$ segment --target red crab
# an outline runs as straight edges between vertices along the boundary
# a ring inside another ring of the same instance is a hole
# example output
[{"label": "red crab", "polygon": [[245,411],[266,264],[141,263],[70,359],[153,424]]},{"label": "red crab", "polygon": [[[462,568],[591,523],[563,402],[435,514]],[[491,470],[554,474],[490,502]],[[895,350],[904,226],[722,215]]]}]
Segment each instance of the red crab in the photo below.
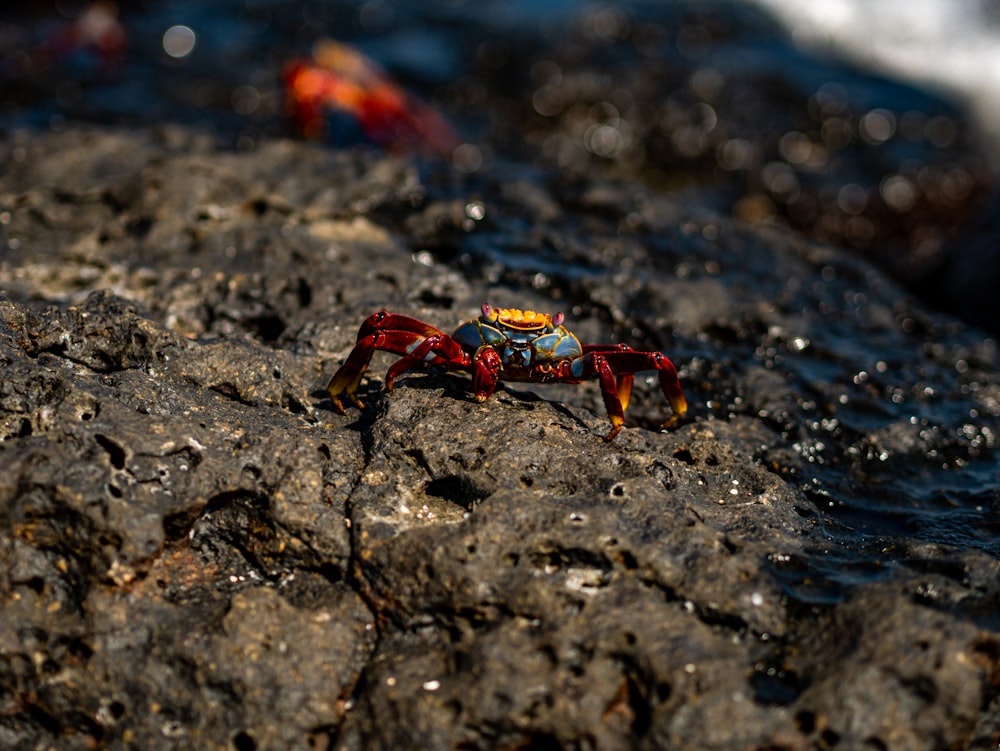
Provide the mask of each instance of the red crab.
[{"label": "red crab", "polygon": [[355,346],[345,362],[332,377],[327,388],[336,409],[343,415],[342,394],[361,408],[356,392],[375,350],[383,350],[402,356],[386,371],[386,388],[392,391],[395,378],[411,369],[428,367],[472,372],[474,398],[481,402],[489,398],[500,380],[528,382],[576,384],[588,379],[599,378],[603,398],[612,426],[604,440],[612,441],[621,431],[636,372],[657,370],[662,390],[674,413],[662,426],[667,429],[686,413],[687,406],[675,366],[663,353],[637,351],[625,344],[581,344],[577,337],[563,326],[563,313],[553,316],[529,310],[497,309],[484,303],[481,316],[463,323],[451,336],[420,320],[382,310],[369,317],[360,328]]},{"label": "red crab", "polygon": [[363,132],[373,143],[394,153],[410,153],[448,158],[461,141],[447,121],[431,107],[397,84],[373,61],[351,46],[331,40],[323,40],[316,45],[312,58],[295,60],[285,66],[284,75],[288,96],[288,106],[303,136],[313,139],[324,138],[326,128],[326,112],[331,111],[344,112],[355,118]]}]

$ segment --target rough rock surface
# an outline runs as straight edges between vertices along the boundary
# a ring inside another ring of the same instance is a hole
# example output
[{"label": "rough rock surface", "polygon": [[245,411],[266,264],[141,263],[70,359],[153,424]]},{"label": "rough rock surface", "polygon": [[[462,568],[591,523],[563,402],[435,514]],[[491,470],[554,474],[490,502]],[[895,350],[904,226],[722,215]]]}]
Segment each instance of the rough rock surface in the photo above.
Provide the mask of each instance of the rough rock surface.
[{"label": "rough rock surface", "polygon": [[[70,129],[62,133],[14,135],[0,145],[0,221],[7,249],[0,261],[0,597],[0,746],[15,748],[236,748],[896,749],[995,748],[1000,740],[1000,541],[998,533],[1000,397],[997,345],[983,333],[928,310],[858,258],[776,231],[764,231],[694,211],[638,185],[573,181],[507,168],[481,179],[378,156],[273,141],[246,155],[220,151],[198,134],[172,129],[136,133]],[[584,341],[618,341],[667,352],[681,368],[691,416],[668,434],[655,431],[667,408],[653,382],[640,379],[622,434],[611,444],[597,387],[508,387],[477,405],[461,375],[413,374],[386,395],[379,382],[390,358],[378,355],[363,395],[368,408],[336,415],[323,389],[366,315],[384,306],[451,330],[483,303],[565,312]]]}]

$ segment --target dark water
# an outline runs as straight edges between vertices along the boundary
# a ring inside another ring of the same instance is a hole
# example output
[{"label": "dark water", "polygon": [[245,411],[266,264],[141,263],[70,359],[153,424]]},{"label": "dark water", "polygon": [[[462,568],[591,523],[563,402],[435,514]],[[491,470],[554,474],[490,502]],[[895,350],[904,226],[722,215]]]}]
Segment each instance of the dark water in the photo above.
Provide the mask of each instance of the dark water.
[{"label": "dark water", "polygon": [[[93,41],[78,28],[90,4],[66,1],[0,11],[0,125],[53,129],[78,121],[130,126],[172,123],[206,129],[234,149],[251,150],[265,138],[300,137],[288,110],[281,72],[288,61],[309,56],[318,39],[333,38],[353,44],[450,121],[467,147],[454,155],[456,169],[469,175],[517,174],[527,182],[556,171],[566,183],[627,179],[657,190],[675,191],[690,203],[749,221],[769,221],[851,249],[876,263],[935,306],[972,311],[975,323],[997,331],[995,242],[970,261],[967,237],[989,238],[994,178],[960,108],[939,95],[797,50],[777,22],[748,3],[663,2],[618,4],[498,2],[229,2],[131,2],[110,18],[118,37]],[[1000,389],[987,375],[997,362],[996,343],[985,334],[940,321],[896,321],[900,328],[914,327],[906,352],[865,332],[869,290],[862,280],[837,281],[794,300],[815,311],[794,334],[735,335],[735,341],[649,342],[689,365],[688,376],[716,361],[776,368],[804,391],[834,389],[848,401],[832,420],[806,395],[779,417],[759,404],[725,404],[716,417],[745,413],[768,420],[786,437],[804,468],[796,479],[821,510],[829,546],[810,563],[776,562],[799,599],[821,601],[899,566],[952,558],[969,549],[1000,557],[1000,462],[996,456]],[[553,247],[549,253],[520,254],[516,225],[482,237],[445,262],[482,269],[495,257],[506,270],[506,284],[599,285],[620,267],[601,268]],[[372,141],[349,115],[329,113],[328,143],[334,148]],[[983,269],[966,287],[957,262]],[[660,263],[675,273],[685,260],[666,251]]]}]

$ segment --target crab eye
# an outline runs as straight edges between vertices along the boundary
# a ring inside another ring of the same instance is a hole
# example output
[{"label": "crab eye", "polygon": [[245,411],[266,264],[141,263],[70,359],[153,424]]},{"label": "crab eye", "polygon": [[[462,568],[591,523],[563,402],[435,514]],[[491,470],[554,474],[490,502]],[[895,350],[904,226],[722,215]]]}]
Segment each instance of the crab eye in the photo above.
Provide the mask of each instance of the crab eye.
[{"label": "crab eye", "polygon": [[557,327],[561,326],[565,318],[564,313],[560,312],[553,317],[553,326]]},{"label": "crab eye", "polygon": [[484,303],[481,308],[483,318],[490,318],[492,313],[492,309],[489,303]]}]

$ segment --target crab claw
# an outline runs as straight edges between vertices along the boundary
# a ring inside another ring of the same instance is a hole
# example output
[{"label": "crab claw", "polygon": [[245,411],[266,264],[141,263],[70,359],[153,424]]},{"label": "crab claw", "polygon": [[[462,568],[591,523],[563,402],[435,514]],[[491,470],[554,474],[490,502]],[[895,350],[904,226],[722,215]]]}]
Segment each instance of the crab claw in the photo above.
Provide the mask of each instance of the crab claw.
[{"label": "crab claw", "polygon": [[484,346],[479,349],[473,360],[473,393],[477,402],[484,402],[492,395],[496,388],[502,366],[502,362],[498,353],[492,347]]}]

